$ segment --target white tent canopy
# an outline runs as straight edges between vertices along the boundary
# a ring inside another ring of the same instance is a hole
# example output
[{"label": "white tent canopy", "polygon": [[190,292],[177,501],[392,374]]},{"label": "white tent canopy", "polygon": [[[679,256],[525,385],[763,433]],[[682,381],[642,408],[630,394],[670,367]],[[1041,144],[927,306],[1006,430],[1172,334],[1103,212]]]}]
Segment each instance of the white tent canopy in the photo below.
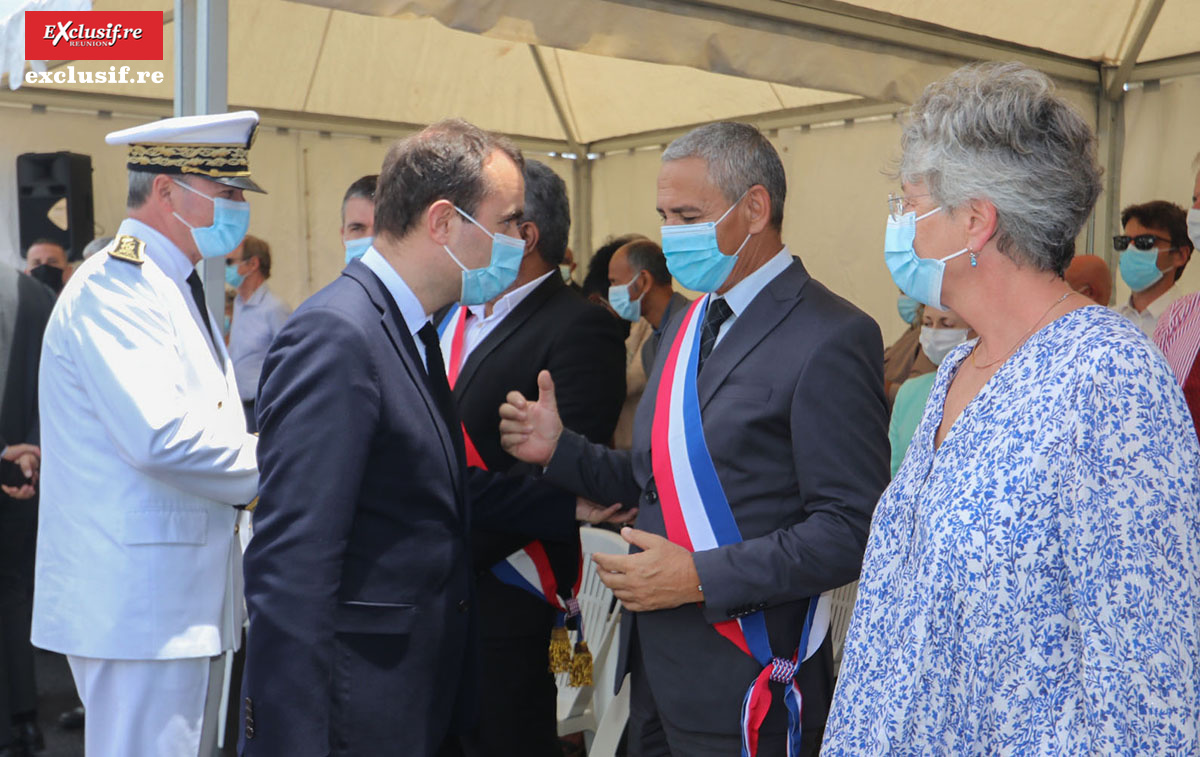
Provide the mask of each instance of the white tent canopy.
[{"label": "white tent canopy", "polygon": [[[357,176],[377,170],[388,140],[443,117],[459,116],[514,137],[567,178],[575,224],[573,242],[581,257],[608,235],[632,230],[655,235],[654,176],[661,146],[694,124],[723,119],[749,120],[768,131],[779,148],[791,178],[785,235],[817,276],[876,316],[890,337],[899,327],[891,310],[894,295],[879,250],[888,168],[896,154],[898,128],[894,118],[928,83],[970,59],[1022,60],[1051,74],[1065,94],[1097,128],[1108,183],[1094,222],[1080,239],[1080,250],[1107,254],[1115,208],[1155,197],[1183,201],[1190,190],[1191,158],[1199,146],[1186,128],[1200,98],[1200,4],[1192,0],[1018,0],[987,4],[943,0],[558,0],[235,0],[228,5],[228,106],[259,109],[266,128],[252,156],[255,173],[272,194],[255,200],[253,230],[270,241],[278,259],[275,287],[294,303],[332,278],[340,268],[336,218],[342,190]],[[164,71],[162,84],[79,84],[83,74],[123,62],[50,61],[53,72],[73,72],[77,83],[28,85],[0,95],[0,111],[11,153],[68,149],[94,155],[98,224],[111,231],[122,211],[123,157],[101,143],[104,131],[173,112],[177,70],[188,74],[191,56],[176,56],[178,10],[225,3],[219,0],[95,0],[95,10],[164,10],[164,61],[125,61],[132,69]],[[0,245],[15,254],[15,227]],[[0,183],[0,203],[12,191]]]}]

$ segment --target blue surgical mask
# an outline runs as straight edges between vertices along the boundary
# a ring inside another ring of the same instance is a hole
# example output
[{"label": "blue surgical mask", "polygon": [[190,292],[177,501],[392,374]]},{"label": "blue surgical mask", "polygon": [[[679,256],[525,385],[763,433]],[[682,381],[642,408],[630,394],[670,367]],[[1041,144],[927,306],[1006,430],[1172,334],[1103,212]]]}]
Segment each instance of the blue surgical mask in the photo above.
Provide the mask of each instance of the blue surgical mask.
[{"label": "blue surgical mask", "polygon": [[239,287],[243,282],[245,277],[237,271],[239,264],[236,263],[231,265],[227,264],[225,267],[225,280],[227,284],[235,289]]},{"label": "blue surgical mask", "polygon": [[356,259],[361,258],[373,243],[373,236],[368,236],[345,242],[345,263],[347,264]]},{"label": "blue surgical mask", "polygon": [[917,255],[913,247],[917,221],[940,211],[940,206],[918,217],[911,211],[899,216],[889,214],[885,238],[885,262],[896,285],[906,294],[926,305],[940,309],[946,309],[941,301],[942,283],[946,262],[969,252],[967,247],[941,259],[923,258]]},{"label": "blue surgical mask", "polygon": [[897,306],[899,315],[904,322],[911,325],[915,322],[920,304],[917,300],[906,294],[900,294],[898,297]]},{"label": "blue surgical mask", "polygon": [[1158,249],[1144,251],[1129,247],[1119,255],[1119,269],[1122,278],[1133,292],[1140,292],[1152,286],[1162,279],[1164,272],[1157,267]]},{"label": "blue surgical mask", "polygon": [[641,317],[641,303],[645,293],[641,295],[635,300],[630,299],[629,289],[637,278],[636,276],[628,284],[610,286],[608,294],[609,304],[618,315],[625,320],[636,323]]},{"label": "blue surgical mask", "polygon": [[712,292],[717,290],[728,277],[737,261],[738,255],[752,235],[748,234],[736,251],[731,255],[724,255],[717,244],[716,226],[724,220],[745,196],[744,192],[717,221],[677,225],[665,225],[661,227],[662,248],[669,271],[684,287],[700,292]]},{"label": "blue surgical mask", "polygon": [[460,214],[480,229],[492,239],[491,259],[488,265],[477,269],[468,269],[461,263],[448,246],[443,245],[443,249],[462,270],[462,282],[459,302],[465,306],[483,304],[495,298],[503,292],[516,280],[521,261],[524,255],[525,245],[524,240],[502,234],[490,232],[468,213],[454,206]]},{"label": "blue surgical mask", "polygon": [[237,248],[244,238],[248,230],[250,215],[249,203],[242,201],[236,201],[212,197],[178,180],[172,180],[180,187],[206,198],[214,203],[213,225],[200,228],[194,227],[178,214],[173,212],[174,217],[190,229],[198,250],[204,258],[224,257]]}]

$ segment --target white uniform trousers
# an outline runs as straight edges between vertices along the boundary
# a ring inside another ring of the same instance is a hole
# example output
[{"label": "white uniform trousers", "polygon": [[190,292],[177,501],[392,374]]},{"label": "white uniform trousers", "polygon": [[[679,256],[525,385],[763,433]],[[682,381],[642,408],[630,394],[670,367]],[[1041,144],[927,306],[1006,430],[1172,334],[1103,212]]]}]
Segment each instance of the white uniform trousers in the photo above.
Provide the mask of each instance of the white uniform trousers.
[{"label": "white uniform trousers", "polygon": [[166,660],[114,660],[69,656],[68,660],[85,712],[85,754],[90,757],[213,757],[216,747],[216,736],[223,679],[223,656]]}]

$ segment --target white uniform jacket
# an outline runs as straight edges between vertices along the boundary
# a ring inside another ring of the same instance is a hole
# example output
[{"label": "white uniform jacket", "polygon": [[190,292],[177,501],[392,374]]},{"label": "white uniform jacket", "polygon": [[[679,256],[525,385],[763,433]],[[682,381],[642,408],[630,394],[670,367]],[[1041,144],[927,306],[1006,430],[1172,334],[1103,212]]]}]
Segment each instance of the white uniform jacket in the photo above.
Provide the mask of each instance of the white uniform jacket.
[{"label": "white uniform jacket", "polygon": [[[256,438],[247,433],[232,366],[223,344],[213,348],[185,281],[193,265],[164,235],[129,218],[121,224],[115,244],[82,264],[64,288],[46,329],[41,360],[40,403],[43,454],[32,638],[34,645],[65,654],[104,659],[169,659],[212,656],[237,645],[243,616],[240,550],[235,541],[236,506],[249,502],[257,491]],[[123,234],[145,242],[140,265],[113,254]],[[220,335],[217,323],[205,312],[215,334]]]}]

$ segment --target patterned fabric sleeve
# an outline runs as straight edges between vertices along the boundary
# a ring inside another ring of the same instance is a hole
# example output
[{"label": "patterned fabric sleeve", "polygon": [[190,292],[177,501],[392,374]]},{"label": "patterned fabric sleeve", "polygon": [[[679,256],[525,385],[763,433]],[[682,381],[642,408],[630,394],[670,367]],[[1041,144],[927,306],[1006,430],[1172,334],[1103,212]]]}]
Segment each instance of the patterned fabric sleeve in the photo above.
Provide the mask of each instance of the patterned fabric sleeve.
[{"label": "patterned fabric sleeve", "polygon": [[1068,436],[1064,459],[1062,530],[1067,602],[1081,629],[1080,649],[1063,651],[1081,659],[1085,691],[1082,718],[1096,754],[1195,754],[1200,749],[1197,675],[1200,617],[1197,605],[1198,587],[1197,513],[1200,454],[1184,402],[1163,361],[1140,344],[1126,344],[1097,361],[1079,383],[1073,442]]}]

